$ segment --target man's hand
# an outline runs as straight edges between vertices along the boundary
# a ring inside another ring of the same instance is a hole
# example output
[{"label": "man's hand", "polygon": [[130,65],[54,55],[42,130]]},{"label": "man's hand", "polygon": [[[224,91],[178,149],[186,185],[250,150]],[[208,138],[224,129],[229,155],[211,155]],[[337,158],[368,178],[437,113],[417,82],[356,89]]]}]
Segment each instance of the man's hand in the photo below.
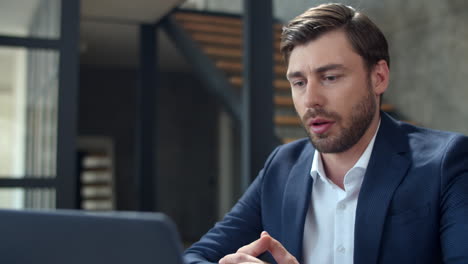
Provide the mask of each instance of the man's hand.
[{"label": "man's hand", "polygon": [[263,231],[259,239],[253,242],[248,245],[241,247],[236,253],[228,255],[223,258],[219,261],[219,264],[262,264],[266,263],[256,257],[268,250],[274,258],[278,264],[299,264],[295,257],[288,252],[283,246],[282,244],[270,236],[267,232]]}]

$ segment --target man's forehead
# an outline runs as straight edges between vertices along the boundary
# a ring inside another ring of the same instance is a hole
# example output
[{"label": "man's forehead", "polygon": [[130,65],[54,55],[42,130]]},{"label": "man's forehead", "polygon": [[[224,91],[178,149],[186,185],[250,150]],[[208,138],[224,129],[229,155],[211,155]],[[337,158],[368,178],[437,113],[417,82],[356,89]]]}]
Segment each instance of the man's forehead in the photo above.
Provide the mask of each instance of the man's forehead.
[{"label": "man's forehead", "polygon": [[341,29],[337,29],[327,32],[323,33],[316,37],[311,39],[304,43],[299,43],[290,51],[292,56],[298,48],[303,47],[311,47],[315,49],[319,48],[326,49],[335,47],[341,49],[345,49],[350,51],[354,51],[353,45],[352,45],[348,35],[345,30]]},{"label": "man's forehead", "polygon": [[357,63],[363,65],[363,59],[352,47],[344,31],[339,30],[326,33],[322,36],[316,39],[297,46],[293,49],[289,58],[287,74],[287,77],[291,77],[299,72],[313,71],[314,72],[322,72],[327,70],[340,69],[346,69],[358,66]]}]

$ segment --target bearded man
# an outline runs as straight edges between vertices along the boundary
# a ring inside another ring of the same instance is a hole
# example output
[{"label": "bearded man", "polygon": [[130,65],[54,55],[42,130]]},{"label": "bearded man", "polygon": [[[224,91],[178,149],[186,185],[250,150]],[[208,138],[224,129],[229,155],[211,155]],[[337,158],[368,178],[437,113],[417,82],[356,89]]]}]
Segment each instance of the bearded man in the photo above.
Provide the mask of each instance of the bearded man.
[{"label": "bearded man", "polygon": [[270,156],[254,182],[229,213],[184,254],[187,263],[255,263],[276,262],[280,264],[375,263],[468,263],[468,139],[460,134],[425,129],[396,121],[379,110],[383,94],[389,86],[389,60],[387,40],[377,26],[366,16],[350,7],[340,4],[325,4],[308,10],[294,19],[283,29],[281,51],[288,66],[287,74],[296,111],[301,118],[309,137],[278,147]]}]

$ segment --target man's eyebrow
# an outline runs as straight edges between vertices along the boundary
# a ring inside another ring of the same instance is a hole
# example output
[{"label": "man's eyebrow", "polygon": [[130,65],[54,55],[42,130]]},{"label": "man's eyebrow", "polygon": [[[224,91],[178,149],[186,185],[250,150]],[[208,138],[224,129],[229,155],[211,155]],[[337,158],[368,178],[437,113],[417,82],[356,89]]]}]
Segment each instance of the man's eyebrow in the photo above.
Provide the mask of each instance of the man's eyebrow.
[{"label": "man's eyebrow", "polygon": [[[342,70],[347,68],[344,65],[340,64],[328,64],[314,69],[314,72],[319,73],[323,73],[327,71],[332,70],[340,69]],[[289,81],[292,78],[298,77],[302,77],[304,76],[303,72],[299,71],[293,71],[295,72],[291,72],[287,73],[286,77]]]},{"label": "man's eyebrow", "polygon": [[328,64],[330,65],[326,65],[316,68],[315,71],[317,73],[322,73],[331,70],[342,69],[346,69],[346,67],[344,65],[340,64]]},{"label": "man's eyebrow", "polygon": [[300,71],[293,71],[295,72],[291,72],[287,73],[286,77],[289,81],[292,78],[298,77],[302,77],[305,75]]}]

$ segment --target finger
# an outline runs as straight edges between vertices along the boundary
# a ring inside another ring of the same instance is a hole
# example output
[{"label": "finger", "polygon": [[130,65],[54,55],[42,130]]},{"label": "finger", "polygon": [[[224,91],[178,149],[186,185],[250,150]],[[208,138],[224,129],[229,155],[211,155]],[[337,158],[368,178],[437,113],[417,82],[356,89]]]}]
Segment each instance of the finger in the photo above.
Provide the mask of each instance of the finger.
[{"label": "finger", "polygon": [[219,263],[220,264],[241,264],[239,263],[245,264],[250,263],[259,264],[263,264],[264,262],[250,255],[249,255],[242,253],[235,253],[233,254],[227,255],[220,260]]},{"label": "finger", "polygon": [[295,257],[288,252],[280,242],[268,235],[261,237],[266,239],[264,240],[268,240],[269,244],[269,248],[268,249],[271,254],[278,264],[299,264],[299,263]]},{"label": "finger", "polygon": [[257,240],[247,245],[242,247],[236,252],[241,253],[242,253],[256,257],[257,256],[267,251],[269,247],[270,242],[268,236],[267,237],[263,236],[264,237],[261,237]]}]

